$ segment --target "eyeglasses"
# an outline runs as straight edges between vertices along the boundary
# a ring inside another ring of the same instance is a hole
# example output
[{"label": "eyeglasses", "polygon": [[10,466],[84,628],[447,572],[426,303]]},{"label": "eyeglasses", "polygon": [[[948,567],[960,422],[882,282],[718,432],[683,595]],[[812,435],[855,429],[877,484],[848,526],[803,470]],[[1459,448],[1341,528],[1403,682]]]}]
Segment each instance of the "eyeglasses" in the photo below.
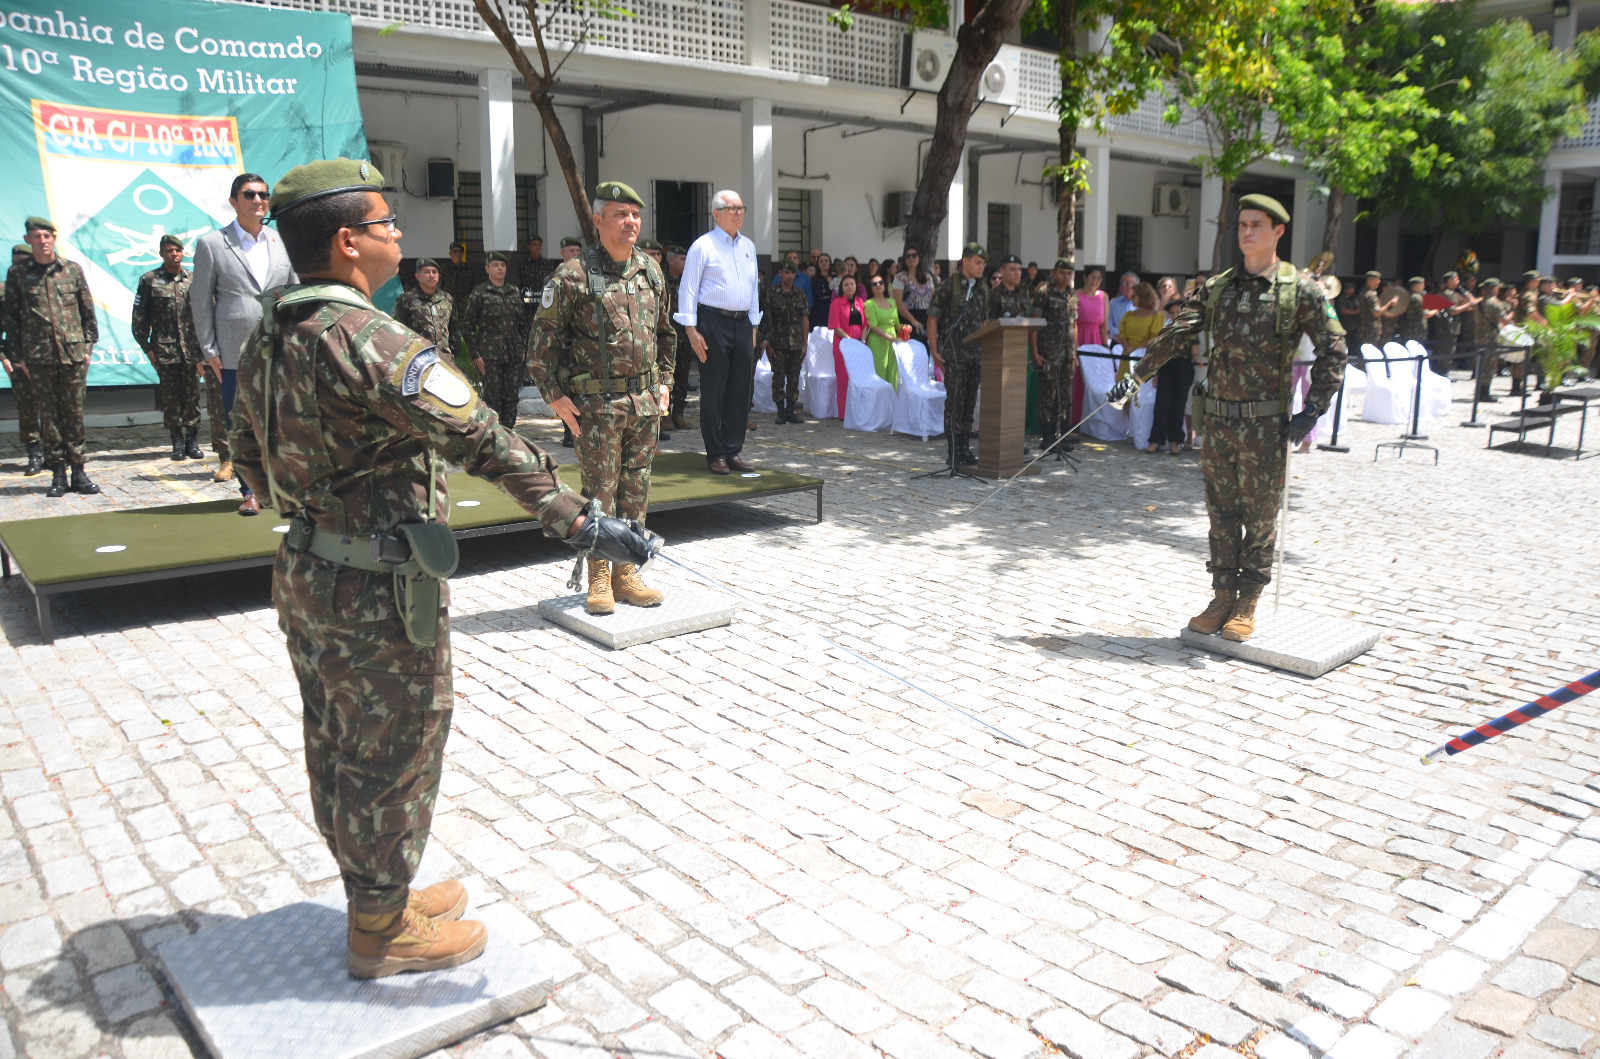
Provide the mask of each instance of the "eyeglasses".
[{"label": "eyeglasses", "polygon": [[[341,226],[341,228],[358,228],[381,225],[386,227],[390,235],[395,235],[396,229],[397,215],[391,215],[387,217],[356,222]],[[336,233],[340,228],[326,230],[323,235],[330,235]]]},{"label": "eyeglasses", "polygon": [[739,214],[745,214],[747,207],[740,205],[742,206],[727,206],[718,208],[718,211],[724,211]]},{"label": "eyeglasses", "polygon": [[267,201],[271,194],[265,190],[241,190],[237,197],[242,199],[251,200]]}]

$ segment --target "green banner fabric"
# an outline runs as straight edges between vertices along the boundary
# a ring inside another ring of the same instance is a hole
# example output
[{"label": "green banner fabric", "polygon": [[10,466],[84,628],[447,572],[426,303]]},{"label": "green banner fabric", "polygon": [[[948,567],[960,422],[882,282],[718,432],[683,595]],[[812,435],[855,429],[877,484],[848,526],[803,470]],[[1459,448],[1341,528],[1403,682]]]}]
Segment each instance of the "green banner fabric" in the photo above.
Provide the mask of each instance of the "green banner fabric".
[{"label": "green banner fabric", "polygon": [[89,385],[154,384],[157,375],[133,340],[128,322],[139,275],[159,265],[158,240],[167,232],[183,238],[190,256],[199,236],[234,219],[227,197],[232,179],[241,172],[260,173],[270,184],[295,165],[330,156],[366,157],[367,149],[356,88],[349,16],[187,0],[80,0],[76,7],[56,0],[0,0],[0,149],[9,160],[0,207],[0,243],[21,242],[25,217],[48,216],[58,228],[58,253],[83,266],[97,307],[100,334],[88,376]]}]

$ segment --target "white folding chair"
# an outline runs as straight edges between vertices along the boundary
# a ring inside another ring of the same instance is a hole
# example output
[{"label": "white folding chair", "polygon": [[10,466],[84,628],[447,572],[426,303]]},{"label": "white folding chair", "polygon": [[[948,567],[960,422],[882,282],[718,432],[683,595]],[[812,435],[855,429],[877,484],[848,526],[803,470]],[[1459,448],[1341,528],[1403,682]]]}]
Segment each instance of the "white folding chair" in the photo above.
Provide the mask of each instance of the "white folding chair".
[{"label": "white folding chair", "polygon": [[844,427],[849,430],[876,432],[889,431],[892,427],[895,402],[895,389],[888,382],[877,375],[871,350],[865,343],[854,339],[843,339],[840,348],[849,377],[845,404]]},{"label": "white folding chair", "polygon": [[[1365,364],[1366,387],[1361,418],[1366,421],[1387,424],[1400,424],[1409,422],[1414,380],[1402,363],[1383,363],[1384,354],[1371,344],[1365,344],[1362,348]],[[1390,343],[1395,351],[1391,356],[1404,356],[1404,349],[1397,344]]]},{"label": "white folding chair", "polygon": [[839,418],[836,375],[831,332],[827,327],[813,328],[809,338],[802,373],[802,403],[808,414],[814,419],[828,419]]},{"label": "white folding chair", "polygon": [[[1129,433],[1134,447],[1141,449],[1148,447],[1154,423],[1156,386],[1153,379],[1142,383],[1134,398],[1126,408],[1129,424]],[[1137,361],[1143,357],[1146,351],[1143,346],[1128,354],[1131,361]]]},{"label": "white folding chair", "polygon": [[771,396],[771,391],[773,371],[767,354],[762,351],[755,367],[752,400],[752,406],[755,411],[766,413],[774,413],[778,410]]},{"label": "white folding chair", "polygon": [[[1088,416],[1105,401],[1106,395],[1115,381],[1115,361],[1104,356],[1080,356],[1078,364],[1084,387],[1082,414]],[[1130,436],[1128,413],[1120,408],[1103,407],[1084,423],[1080,430],[1083,435],[1107,441],[1127,440]],[[1104,354],[1113,352],[1102,345],[1090,344],[1079,347],[1079,353]]]},{"label": "white folding chair", "polygon": [[1452,401],[1451,384],[1447,376],[1442,376],[1433,370],[1430,355],[1425,347],[1415,340],[1409,340],[1405,347],[1410,356],[1422,356],[1421,369],[1422,398],[1421,416],[1427,418],[1439,418],[1449,414]]},{"label": "white folding chair", "polygon": [[894,344],[901,385],[896,392],[892,427],[895,432],[928,438],[942,434],[946,393],[944,384],[931,380],[931,359],[923,343],[914,339]]}]

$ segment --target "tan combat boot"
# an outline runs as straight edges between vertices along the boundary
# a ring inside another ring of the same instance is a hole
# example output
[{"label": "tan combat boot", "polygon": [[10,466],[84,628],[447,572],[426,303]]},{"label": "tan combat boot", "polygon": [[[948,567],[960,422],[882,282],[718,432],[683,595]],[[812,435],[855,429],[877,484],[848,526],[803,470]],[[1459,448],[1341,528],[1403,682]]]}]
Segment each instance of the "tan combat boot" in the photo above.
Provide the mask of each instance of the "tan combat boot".
[{"label": "tan combat boot", "polygon": [[397,914],[373,916],[352,914],[347,949],[347,971],[355,978],[372,979],[409,971],[432,971],[458,966],[481,955],[486,945],[488,931],[480,921],[441,921],[422,916],[408,907]]},{"label": "tan combat boot", "polygon": [[1213,600],[1202,613],[1190,619],[1187,628],[1205,635],[1215,635],[1221,629],[1232,613],[1236,602],[1236,590],[1230,589],[1216,588]]},{"label": "tan combat boot", "polygon": [[451,880],[438,883],[421,890],[413,889],[409,891],[408,908],[419,915],[438,921],[446,922],[458,920],[465,911],[468,901],[467,889],[459,881]]},{"label": "tan combat boot", "polygon": [[658,605],[665,599],[663,593],[646,585],[638,574],[637,567],[633,564],[619,564],[612,580],[612,587],[616,598],[622,602],[636,606],[647,607]]},{"label": "tan combat boot", "polygon": [[1222,628],[1221,635],[1223,639],[1236,642],[1242,642],[1250,638],[1253,633],[1255,624],[1255,612],[1259,595],[1241,596],[1235,604],[1232,613]]},{"label": "tan combat boot", "polygon": [[612,614],[615,609],[613,590],[613,582],[609,562],[603,559],[589,558],[588,563],[588,573],[589,587],[585,610],[590,614]]},{"label": "tan combat boot", "polygon": [[224,460],[213,474],[213,482],[225,482],[233,480],[235,476],[233,465],[231,460]]}]

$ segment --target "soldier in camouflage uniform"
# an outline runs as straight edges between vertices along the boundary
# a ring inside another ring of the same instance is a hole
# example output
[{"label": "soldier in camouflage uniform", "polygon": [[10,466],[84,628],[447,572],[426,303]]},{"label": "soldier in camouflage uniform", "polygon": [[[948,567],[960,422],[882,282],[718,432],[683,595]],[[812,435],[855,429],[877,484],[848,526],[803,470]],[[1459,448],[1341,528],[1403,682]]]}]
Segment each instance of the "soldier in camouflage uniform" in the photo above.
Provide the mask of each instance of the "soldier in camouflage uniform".
[{"label": "soldier in camouflage uniform", "polygon": [[454,300],[441,286],[441,270],[437,261],[430,258],[419,258],[413,268],[418,287],[403,292],[396,301],[393,316],[400,323],[435,344],[441,356],[454,362],[465,377],[481,392],[481,377],[471,359],[460,355]]},{"label": "soldier in camouflage uniform", "polygon": [[541,292],[550,274],[560,262],[544,258],[542,254],[542,237],[533,234],[528,241],[528,252],[517,262],[517,283],[522,295],[525,313],[530,329],[538,311]]},{"label": "soldier in camouflage uniform", "polygon": [[[1210,520],[1210,569],[1215,593],[1212,604],[1188,623],[1192,630],[1241,642],[1253,633],[1256,602],[1270,579],[1289,446],[1307,437],[1337,391],[1346,358],[1344,333],[1319,283],[1277,259],[1276,246],[1290,217],[1280,202],[1263,195],[1246,195],[1239,200],[1238,233],[1244,265],[1211,278],[1184,303],[1178,317],[1151,342],[1130,378],[1115,383],[1107,398],[1124,400],[1173,356],[1186,356],[1203,331],[1211,333],[1201,466]],[[1289,416],[1293,356],[1304,334],[1316,351],[1304,410]]]},{"label": "soldier in camouflage uniform", "polygon": [[[45,495],[60,498],[69,490],[86,496],[101,492],[84,470],[85,432],[83,414],[87,372],[98,331],[92,296],[81,266],[55,254],[56,228],[47,218],[32,216],[25,221],[26,237],[33,256],[11,267],[5,280],[4,321],[8,358],[26,364],[37,404],[45,466],[52,468],[52,482]],[[70,486],[67,475],[68,464],[71,468]]]},{"label": "soldier in camouflage uniform", "polygon": [[[1529,270],[1522,275],[1522,287],[1512,303],[1513,323],[1521,325],[1530,320],[1545,322],[1539,307],[1539,296],[1540,276],[1536,270]],[[1530,353],[1514,354],[1510,362],[1511,396],[1525,396],[1525,381]]]},{"label": "soldier in camouflage uniform", "polygon": [[191,274],[181,266],[185,250],[181,239],[165,233],[158,242],[163,265],[140,276],[131,312],[130,326],[135,340],[157,372],[164,423],[170,432],[172,462],[205,458],[197,440],[200,413],[198,364],[202,358],[189,304]]},{"label": "soldier in camouflage uniform", "polygon": [[[32,476],[41,473],[43,466],[43,451],[39,426],[39,418],[33,383],[27,372],[25,363],[19,359],[15,363],[0,346],[0,361],[9,379],[18,417],[20,437],[24,445],[27,460],[23,476]],[[13,245],[11,265],[16,265],[31,258],[33,249],[24,243]],[[3,305],[4,283],[0,280],[0,305]]]},{"label": "soldier in camouflage uniform", "polygon": [[1430,321],[1433,341],[1433,361],[1435,370],[1442,373],[1449,368],[1456,366],[1457,348],[1470,340],[1470,329],[1464,337],[1463,321],[1470,321],[1474,301],[1470,294],[1461,287],[1459,273],[1451,269],[1441,276],[1442,284],[1439,293],[1450,300],[1452,307],[1435,313]]},{"label": "soldier in camouflage uniform", "polygon": [[964,340],[987,321],[988,292],[982,282],[988,256],[981,245],[972,242],[965,245],[960,261],[952,270],[952,275],[936,290],[929,308],[927,328],[929,350],[936,363],[944,372],[946,388],[945,426],[955,468],[978,462],[969,447],[979,382],[980,349]]},{"label": "soldier in camouflage uniform", "polygon": [[1047,285],[1036,294],[1032,315],[1044,318],[1048,324],[1037,341],[1033,359],[1039,382],[1036,410],[1043,446],[1047,448],[1056,442],[1064,425],[1063,418],[1067,413],[1076,361],[1076,333],[1077,303],[1073,284],[1073,265],[1069,258],[1057,258]]},{"label": "soldier in camouflage uniform", "polygon": [[1492,403],[1498,400],[1491,392],[1491,383],[1498,373],[1501,356],[1496,350],[1502,341],[1500,328],[1506,323],[1512,308],[1498,296],[1503,286],[1495,276],[1481,280],[1477,287],[1481,297],[1473,317],[1476,342],[1484,354],[1479,361],[1477,372],[1477,389],[1479,402]]},{"label": "soldier in camouflage uniform", "polygon": [[766,352],[771,368],[771,395],[777,410],[775,424],[802,423],[795,413],[799,392],[799,380],[806,350],[806,340],[810,329],[809,312],[804,292],[795,286],[796,266],[793,257],[785,257],[779,269],[779,286],[768,290],[763,286],[766,303],[758,332],[761,348]]},{"label": "soldier in camouflage uniform", "polygon": [[488,254],[485,267],[489,279],[473,289],[460,325],[460,334],[470,348],[474,362],[484,379],[482,392],[484,400],[500,417],[503,424],[510,428],[516,424],[518,397],[526,367],[525,347],[528,330],[519,289],[506,282],[508,263],[505,253],[495,251]]},{"label": "soldier in camouflage uniform", "polygon": [[[665,283],[657,264],[635,246],[641,223],[642,199],[626,184],[609,180],[596,188],[594,220],[601,242],[563,263],[546,283],[528,347],[528,365],[537,387],[574,436],[585,493],[603,514],[642,522],[646,515],[652,462],[661,417],[667,413],[676,350]],[[604,558],[589,558],[587,612],[595,614],[611,613],[617,600],[639,607],[662,603],[663,593],[646,585],[631,562],[613,569]]]},{"label": "soldier in camouflage uniform", "polygon": [[1388,323],[1381,313],[1378,301],[1378,288],[1382,280],[1382,274],[1375,270],[1365,273],[1363,288],[1356,298],[1355,332],[1352,337],[1355,351],[1359,354],[1363,346],[1372,345],[1382,350],[1382,334]]},{"label": "soldier in camouflage uniform", "polygon": [[685,414],[690,375],[695,355],[684,328],[676,319],[679,303],[679,286],[687,255],[686,248],[673,242],[665,245],[666,277],[671,310],[674,315],[673,325],[676,338],[676,357],[670,403],[670,422],[675,429],[688,429]]},{"label": "soldier in camouflage uniform", "polygon": [[444,521],[450,509],[446,461],[495,483],[542,522],[547,533],[614,557],[650,556],[649,543],[632,526],[584,517],[581,498],[561,486],[551,460],[500,423],[435,346],[371,306],[369,294],[397,273],[400,239],[379,189],[383,177],[366,163],[342,159],[293,168],[273,189],[272,214],[301,282],[276,290],[276,301],[241,352],[232,441],[238,473],[290,522],[274,564],[274,600],[302,697],[306,766],[313,817],[340,870],[349,904],[346,968],[358,979],[457,966],[482,953],[487,935],[482,923],[460,921],[467,895],[459,881],[409,889],[429,834],[453,703],[446,578],[455,566],[454,539]]},{"label": "soldier in camouflage uniform", "polygon": [[1398,322],[1398,339],[1403,344],[1410,341],[1424,342],[1427,337],[1427,326],[1428,312],[1424,308],[1424,290],[1426,283],[1424,277],[1414,276],[1408,282],[1409,291],[1405,305],[1405,309]]},{"label": "soldier in camouflage uniform", "polygon": [[448,249],[449,263],[441,269],[441,287],[452,298],[454,317],[452,323],[459,329],[469,296],[483,274],[466,262],[466,244],[459,241],[451,243]]}]

